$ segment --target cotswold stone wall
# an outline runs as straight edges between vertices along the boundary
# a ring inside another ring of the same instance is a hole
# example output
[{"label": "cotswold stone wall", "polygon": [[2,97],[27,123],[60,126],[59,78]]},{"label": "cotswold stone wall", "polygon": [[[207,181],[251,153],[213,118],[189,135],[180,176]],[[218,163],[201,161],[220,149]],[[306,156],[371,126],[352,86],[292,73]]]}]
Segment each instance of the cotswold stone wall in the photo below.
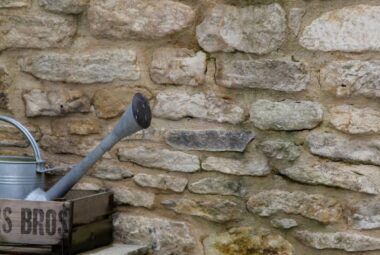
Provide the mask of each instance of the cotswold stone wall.
[{"label": "cotswold stone wall", "polygon": [[[115,238],[126,243],[148,244],[155,255],[246,255],[256,254],[301,255],[380,254],[380,248],[380,45],[380,2],[375,0],[338,0],[322,1],[177,0],[0,0],[0,107],[2,112],[19,120],[27,126],[38,140],[49,167],[66,168],[80,160],[114,125],[135,92],[141,92],[150,99],[154,115],[152,127],[118,143],[76,188],[87,189],[109,189],[114,190],[118,213],[114,215]],[[16,131],[2,123],[0,130],[2,154],[31,153],[24,148],[27,144]]]}]

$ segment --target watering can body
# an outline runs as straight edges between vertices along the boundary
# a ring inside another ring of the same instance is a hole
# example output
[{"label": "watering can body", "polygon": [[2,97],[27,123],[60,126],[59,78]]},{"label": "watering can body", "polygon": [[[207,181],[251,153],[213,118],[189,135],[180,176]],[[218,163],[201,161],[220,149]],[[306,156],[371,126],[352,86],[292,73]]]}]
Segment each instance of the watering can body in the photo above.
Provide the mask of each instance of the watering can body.
[{"label": "watering can body", "polygon": [[44,162],[41,158],[38,145],[29,131],[17,121],[5,116],[0,116],[0,120],[9,123],[15,127],[24,135],[31,145],[33,151],[34,157],[12,156],[0,156],[0,199],[23,199],[33,190],[37,188],[44,188],[44,176],[43,172]]},{"label": "watering can body", "polygon": [[4,156],[0,158],[0,199],[23,199],[32,191],[37,188],[44,188],[44,174],[36,171],[38,163],[31,157],[18,157]]},{"label": "watering can body", "polygon": [[75,184],[95,163],[105,152],[109,150],[119,141],[124,137],[132,134],[138,131],[149,127],[151,120],[151,112],[149,103],[145,97],[138,92],[133,98],[131,103],[113,130],[83,159],[77,164],[64,176],[51,187],[48,191],[44,191],[44,174],[46,171],[44,168],[44,162],[41,158],[40,151],[38,145],[28,130],[18,122],[6,116],[0,116],[0,121],[5,121],[19,129],[28,140],[33,149],[34,157],[0,157],[0,198],[5,199],[23,199],[37,201],[49,201],[64,196]]}]

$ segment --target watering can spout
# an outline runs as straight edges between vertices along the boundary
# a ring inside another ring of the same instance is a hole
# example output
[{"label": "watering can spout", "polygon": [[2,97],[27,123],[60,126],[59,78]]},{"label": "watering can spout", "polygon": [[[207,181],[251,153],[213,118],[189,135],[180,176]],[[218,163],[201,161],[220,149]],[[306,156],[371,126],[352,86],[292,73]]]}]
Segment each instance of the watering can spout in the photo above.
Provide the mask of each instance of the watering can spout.
[{"label": "watering can spout", "polygon": [[76,165],[64,176],[47,191],[44,191],[40,188],[36,189],[27,195],[26,200],[41,201],[49,201],[64,196],[95,163],[99,159],[101,158],[103,154],[109,150],[119,141],[123,138],[143,129],[149,128],[152,116],[148,100],[141,94],[137,93],[133,98],[131,103],[119,121],[111,132],[102,140],[98,146],[94,149],[82,160]]}]

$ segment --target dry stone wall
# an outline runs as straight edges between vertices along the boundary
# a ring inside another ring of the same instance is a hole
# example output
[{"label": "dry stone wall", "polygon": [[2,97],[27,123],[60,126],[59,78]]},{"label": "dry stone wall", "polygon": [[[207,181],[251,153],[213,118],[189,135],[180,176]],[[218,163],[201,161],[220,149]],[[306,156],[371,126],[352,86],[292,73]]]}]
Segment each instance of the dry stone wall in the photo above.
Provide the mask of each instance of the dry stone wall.
[{"label": "dry stone wall", "polygon": [[[145,243],[155,255],[306,255],[380,254],[380,85],[380,3],[376,0],[80,0],[0,0],[0,111],[23,122],[39,142],[48,167],[56,167],[55,175],[62,174],[91,150],[112,128],[136,92],[141,92],[150,100],[154,116],[152,127],[124,139],[109,152],[102,159],[76,187],[80,189],[109,189],[114,191],[118,212],[114,215],[115,239],[128,243]],[[30,154],[27,144],[16,130],[3,123],[0,127],[1,154]]]}]

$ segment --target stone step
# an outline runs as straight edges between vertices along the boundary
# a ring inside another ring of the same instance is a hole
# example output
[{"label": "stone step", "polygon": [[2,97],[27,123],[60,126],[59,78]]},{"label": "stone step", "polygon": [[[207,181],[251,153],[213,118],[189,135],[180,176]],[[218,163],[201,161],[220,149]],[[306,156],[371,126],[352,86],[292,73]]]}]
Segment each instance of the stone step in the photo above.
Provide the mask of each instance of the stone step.
[{"label": "stone step", "polygon": [[147,255],[148,253],[148,249],[146,246],[136,245],[128,245],[120,243],[113,243],[112,245],[106,246],[93,250],[86,252],[78,254],[81,255]]}]

